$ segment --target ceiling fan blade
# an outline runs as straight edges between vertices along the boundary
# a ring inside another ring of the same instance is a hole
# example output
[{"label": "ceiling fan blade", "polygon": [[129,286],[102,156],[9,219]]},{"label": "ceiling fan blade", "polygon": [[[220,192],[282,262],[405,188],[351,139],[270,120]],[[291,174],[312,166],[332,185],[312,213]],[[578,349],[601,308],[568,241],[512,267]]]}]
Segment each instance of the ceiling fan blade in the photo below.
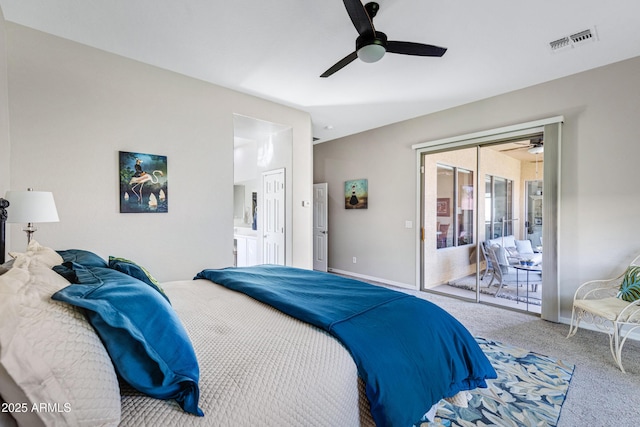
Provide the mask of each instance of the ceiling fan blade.
[{"label": "ceiling fan blade", "polygon": [[326,71],[319,77],[325,78],[330,76],[352,62],[358,57],[356,52],[354,51],[339,61]]},{"label": "ceiling fan blade", "polygon": [[504,145],[510,146],[511,145],[518,145],[521,147],[505,148],[497,151],[503,152],[516,150],[523,149],[528,149],[532,147],[533,145],[529,142],[531,141],[523,141],[519,142],[505,143]]},{"label": "ceiling fan blade", "polygon": [[343,0],[345,6],[349,16],[351,19],[354,26],[359,34],[362,35],[366,33],[376,33],[371,19],[366,11],[364,6],[360,0]]},{"label": "ceiling fan blade", "polygon": [[411,42],[395,41],[387,41],[387,51],[393,53],[411,55],[440,57],[444,55],[447,50],[447,48],[424,44]]},{"label": "ceiling fan blade", "polygon": [[506,152],[510,151],[519,150],[528,149],[532,147],[533,146],[527,145],[526,146],[510,148],[502,150],[498,150],[501,152]]}]

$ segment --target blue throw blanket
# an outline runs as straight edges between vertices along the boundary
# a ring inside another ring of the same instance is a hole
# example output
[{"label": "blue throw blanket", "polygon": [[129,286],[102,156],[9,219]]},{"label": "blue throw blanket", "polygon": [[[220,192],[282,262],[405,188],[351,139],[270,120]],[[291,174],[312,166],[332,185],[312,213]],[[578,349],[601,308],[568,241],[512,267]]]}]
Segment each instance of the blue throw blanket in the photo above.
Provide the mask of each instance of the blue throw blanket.
[{"label": "blue throw blanket", "polygon": [[364,380],[372,414],[377,426],[410,426],[416,424],[433,405],[443,398],[453,396],[460,391],[486,386],[486,379],[497,377],[494,369],[468,330],[446,311],[429,302],[410,295],[331,274],[274,265],[263,265],[252,267],[202,270],[194,279],[208,279],[231,289],[242,292],[283,312],[327,331],[342,342],[350,352],[358,368],[359,376]]}]

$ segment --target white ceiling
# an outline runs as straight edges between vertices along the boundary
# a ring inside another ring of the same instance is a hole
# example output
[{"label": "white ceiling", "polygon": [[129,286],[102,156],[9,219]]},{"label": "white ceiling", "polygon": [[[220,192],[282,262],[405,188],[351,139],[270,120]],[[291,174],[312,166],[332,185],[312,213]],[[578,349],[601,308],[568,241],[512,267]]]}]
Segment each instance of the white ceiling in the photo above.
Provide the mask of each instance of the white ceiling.
[{"label": "white ceiling", "polygon": [[[411,41],[448,47],[442,59],[388,54],[379,63],[367,64],[357,60],[329,78],[319,78],[320,74],[355,49],[356,32],[341,0],[134,0],[0,0],[4,19],[156,66],[301,109],[311,114],[315,136],[325,141],[529,86],[640,55],[640,0],[549,0],[527,1],[499,0],[378,0],[380,11],[374,21],[377,30],[385,32],[391,40]],[[595,29],[598,41],[553,53],[548,42],[589,28]]]}]

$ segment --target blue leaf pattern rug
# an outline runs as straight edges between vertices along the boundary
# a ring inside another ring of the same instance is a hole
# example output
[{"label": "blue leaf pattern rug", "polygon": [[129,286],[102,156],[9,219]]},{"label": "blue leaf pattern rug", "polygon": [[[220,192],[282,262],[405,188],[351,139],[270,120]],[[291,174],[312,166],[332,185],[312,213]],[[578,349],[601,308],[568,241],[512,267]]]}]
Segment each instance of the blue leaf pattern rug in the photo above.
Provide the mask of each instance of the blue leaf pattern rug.
[{"label": "blue leaf pattern rug", "polygon": [[471,397],[467,408],[458,407],[442,400],[436,412],[436,418],[433,423],[423,422],[420,427],[461,427],[510,426],[517,427],[524,426],[549,427],[557,425],[561,409],[565,399],[575,366],[556,359],[511,346],[481,338],[475,338],[499,375],[497,379],[487,381],[489,388],[470,391]]}]

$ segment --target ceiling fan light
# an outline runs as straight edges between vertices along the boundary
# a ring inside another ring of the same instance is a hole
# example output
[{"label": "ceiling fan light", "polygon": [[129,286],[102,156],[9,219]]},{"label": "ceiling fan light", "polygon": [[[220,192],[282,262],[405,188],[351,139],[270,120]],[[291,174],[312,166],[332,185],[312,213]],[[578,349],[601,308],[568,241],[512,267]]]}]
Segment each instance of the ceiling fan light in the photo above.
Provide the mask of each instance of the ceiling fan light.
[{"label": "ceiling fan light", "polygon": [[357,50],[357,54],[360,60],[367,63],[371,63],[379,61],[383,57],[386,52],[385,47],[379,44],[372,43],[364,46]]},{"label": "ceiling fan light", "polygon": [[531,154],[540,154],[544,152],[544,148],[542,145],[538,145],[530,148],[527,151]]}]

